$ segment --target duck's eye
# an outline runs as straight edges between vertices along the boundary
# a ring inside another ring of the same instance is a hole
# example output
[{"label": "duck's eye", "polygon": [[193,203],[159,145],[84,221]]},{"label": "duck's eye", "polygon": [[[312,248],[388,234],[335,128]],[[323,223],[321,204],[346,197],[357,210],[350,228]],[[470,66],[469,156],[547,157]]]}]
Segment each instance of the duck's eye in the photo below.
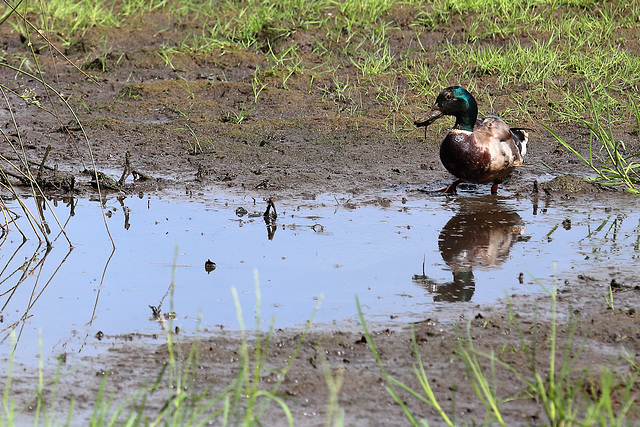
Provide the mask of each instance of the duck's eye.
[{"label": "duck's eye", "polygon": [[453,98],[452,94],[448,93],[447,93],[445,97],[447,101],[448,100],[451,100]]}]

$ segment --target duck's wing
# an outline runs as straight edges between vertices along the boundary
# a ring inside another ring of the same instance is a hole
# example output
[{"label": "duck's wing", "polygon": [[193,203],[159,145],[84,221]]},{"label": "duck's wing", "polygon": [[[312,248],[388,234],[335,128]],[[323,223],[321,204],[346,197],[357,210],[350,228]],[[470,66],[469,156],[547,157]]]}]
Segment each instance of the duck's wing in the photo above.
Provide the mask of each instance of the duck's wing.
[{"label": "duck's wing", "polygon": [[526,152],[526,132],[519,130],[512,131],[506,123],[495,114],[490,114],[481,121],[476,122],[474,129],[474,133],[477,143],[488,148],[491,154],[492,161],[507,164],[511,166],[523,164],[524,153]]},{"label": "duck's wing", "polygon": [[512,138],[515,144],[518,148],[521,156],[524,160],[527,150],[528,134],[525,129],[517,128],[512,128],[510,129],[512,136]]}]

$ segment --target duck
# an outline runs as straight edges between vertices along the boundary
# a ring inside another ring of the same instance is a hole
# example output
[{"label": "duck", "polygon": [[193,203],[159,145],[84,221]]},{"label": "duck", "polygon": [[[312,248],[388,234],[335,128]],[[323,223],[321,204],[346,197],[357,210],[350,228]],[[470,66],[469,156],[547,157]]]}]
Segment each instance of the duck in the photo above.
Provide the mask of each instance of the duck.
[{"label": "duck", "polygon": [[462,86],[451,86],[446,88],[439,94],[433,107],[414,121],[416,127],[426,127],[445,115],[454,116],[456,120],[454,125],[443,138],[440,148],[440,158],[445,168],[458,179],[439,192],[455,194],[457,185],[463,182],[481,184],[492,183],[491,194],[497,194],[499,184],[509,177],[515,168],[523,164],[527,149],[528,134],[524,128],[511,128],[493,112],[483,119],[478,118],[478,109],[476,99]]}]

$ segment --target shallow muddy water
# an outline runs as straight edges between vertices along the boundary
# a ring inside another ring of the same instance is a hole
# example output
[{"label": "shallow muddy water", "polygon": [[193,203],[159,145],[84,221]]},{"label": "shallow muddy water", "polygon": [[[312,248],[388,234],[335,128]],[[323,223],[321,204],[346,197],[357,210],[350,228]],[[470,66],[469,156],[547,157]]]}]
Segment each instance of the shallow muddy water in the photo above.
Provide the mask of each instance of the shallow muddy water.
[{"label": "shallow muddy water", "polygon": [[[454,317],[460,304],[492,302],[508,294],[542,292],[540,284],[550,286],[567,276],[576,277],[584,270],[634,264],[640,255],[639,214],[630,206],[608,207],[597,203],[587,206],[572,206],[572,202],[466,195],[453,198],[412,193],[394,195],[355,203],[343,197],[327,196],[307,201],[276,201],[278,216],[274,224],[267,224],[262,215],[267,202],[249,197],[222,196],[190,201],[147,197],[109,198],[105,204],[106,221],[117,248],[112,250],[98,201],[84,200],[53,201],[44,212],[52,231],[49,238],[56,239],[49,254],[32,233],[26,243],[14,229],[1,248],[2,355],[8,354],[11,330],[18,334],[17,355],[28,358],[38,355],[40,341],[45,355],[66,353],[90,353],[105,342],[139,338],[162,341],[162,325],[153,318],[151,305],[167,317],[174,311],[173,325],[185,334],[239,328],[231,288],[236,287],[247,327],[254,328],[255,272],[259,275],[263,329],[274,315],[277,328],[302,325],[321,301],[314,322],[328,324],[357,318],[355,299],[357,295],[368,319],[380,322],[405,322],[437,317],[440,321]],[[55,213],[75,247],[70,251],[64,237],[58,233],[51,210]],[[23,230],[29,231],[24,217],[18,221]],[[34,199],[25,200],[35,213]],[[16,202],[8,204],[17,213]]]}]

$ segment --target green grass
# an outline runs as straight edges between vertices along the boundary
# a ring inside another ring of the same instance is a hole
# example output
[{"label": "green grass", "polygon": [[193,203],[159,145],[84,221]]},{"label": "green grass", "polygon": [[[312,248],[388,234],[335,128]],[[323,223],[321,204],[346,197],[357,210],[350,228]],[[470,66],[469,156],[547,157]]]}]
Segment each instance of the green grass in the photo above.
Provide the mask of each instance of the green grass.
[{"label": "green grass", "polygon": [[366,341],[370,348],[381,371],[385,384],[386,390],[390,393],[394,400],[400,407],[407,418],[412,425],[428,425],[426,420],[418,420],[411,410],[407,406],[404,399],[400,397],[399,390],[404,391],[421,402],[430,406],[436,410],[446,424],[450,426],[454,425],[446,413],[442,408],[432,389],[425,371],[424,366],[421,360],[415,335],[415,331],[413,331],[412,336],[413,349],[416,356],[417,362],[414,366],[414,373],[419,380],[422,387],[422,391],[413,389],[388,374],[381,356],[377,349],[371,334],[368,330],[358,298],[356,296],[356,305]]},{"label": "green grass", "polygon": [[[483,424],[508,426],[511,422],[504,416],[504,406],[514,400],[529,400],[530,405],[539,405],[547,416],[546,425],[555,426],[592,426],[631,425],[637,400],[638,371],[635,359],[624,351],[621,356],[629,365],[626,372],[607,367],[593,369],[576,367],[584,343],[578,342],[575,335],[578,319],[570,313],[566,325],[560,325],[557,320],[556,291],[545,289],[549,296],[551,307],[550,331],[547,339],[538,338],[540,325],[535,318],[533,326],[525,331],[511,305],[508,310],[510,323],[517,332],[518,345],[509,344],[507,338],[499,351],[486,352],[475,347],[469,321],[465,335],[460,333],[454,343],[455,355],[466,371],[468,381],[478,400],[485,409]],[[422,389],[414,389],[388,374],[384,366],[389,362],[383,360],[367,327],[358,301],[356,300],[361,323],[369,346],[379,366],[389,392],[412,425],[428,426],[428,420],[416,415],[416,405],[423,404],[434,409],[444,423],[451,426],[480,423],[480,415],[474,411],[468,420],[455,419],[455,415],[444,410],[439,401],[446,401],[446,396],[437,396],[431,387],[414,331],[412,343],[415,356],[414,373]],[[504,394],[497,379],[497,370],[503,370],[521,381],[523,390],[514,395]],[[523,372],[501,358],[504,352],[515,352],[515,358],[524,358],[530,370]],[[565,329],[562,341],[558,333],[559,328]]]},{"label": "green grass", "polygon": [[[33,28],[43,28],[50,38],[65,45],[91,35],[92,29],[149,25],[149,14],[162,15],[161,19],[151,21],[166,42],[157,50],[164,66],[174,69],[176,55],[195,54],[212,58],[229,53],[248,52],[261,62],[251,81],[256,104],[268,87],[307,91],[311,95],[333,101],[344,96],[345,88],[333,81],[346,82],[346,76],[338,75],[336,70],[346,70],[350,84],[360,89],[363,99],[352,97],[347,108],[336,108],[337,114],[350,116],[361,114],[368,97],[376,97],[381,87],[395,88],[391,80],[402,82],[411,93],[391,105],[380,105],[381,110],[366,113],[381,114],[387,129],[398,137],[415,136],[416,132],[410,119],[444,87],[453,84],[461,84],[473,91],[482,106],[489,105],[508,120],[552,124],[557,121],[567,123],[590,117],[589,104],[584,102],[585,90],[613,116],[622,120],[618,127],[628,126],[634,114],[629,98],[639,103],[640,97],[635,89],[640,71],[640,61],[634,53],[635,28],[640,20],[640,5],[634,2],[579,0],[434,0],[423,2],[415,0],[319,0],[249,1],[227,0],[221,2],[156,0],[150,2],[105,0],[96,2],[51,0],[40,11],[34,2],[19,4],[16,11],[33,20],[33,27],[26,26],[16,15],[6,21],[35,42],[40,42]],[[436,30],[447,36],[435,44],[424,45],[425,35]],[[297,37],[306,33],[313,45],[302,50]],[[101,39],[101,58],[107,58],[112,48]],[[510,98],[494,102],[495,90],[508,94]],[[458,26],[457,37],[448,36],[451,26]],[[103,62],[104,68],[117,66]],[[406,41],[397,44],[398,36]]]}]

